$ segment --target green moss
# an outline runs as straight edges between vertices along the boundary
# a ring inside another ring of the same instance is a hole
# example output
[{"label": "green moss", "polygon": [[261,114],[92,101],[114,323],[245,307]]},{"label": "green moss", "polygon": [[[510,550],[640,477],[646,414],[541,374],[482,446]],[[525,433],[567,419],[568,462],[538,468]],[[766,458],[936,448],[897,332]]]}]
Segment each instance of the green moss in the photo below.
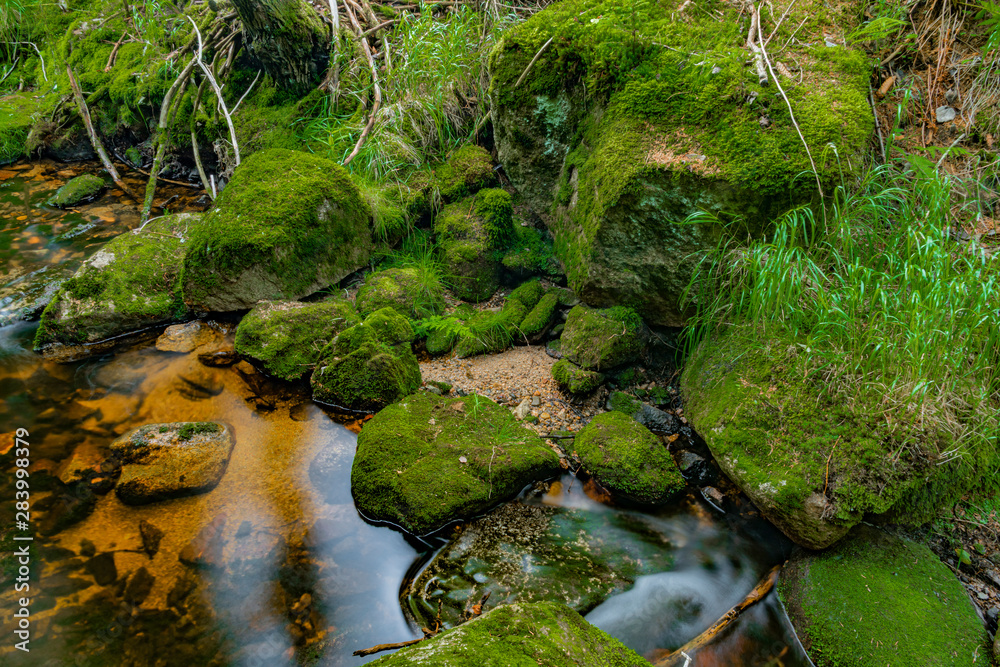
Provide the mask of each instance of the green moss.
[{"label": "green moss", "polygon": [[552,320],[558,305],[558,297],[554,294],[550,293],[543,296],[524,319],[520,326],[521,332],[530,339],[536,338],[545,332]]},{"label": "green moss", "polygon": [[[183,441],[189,441],[193,436],[204,434],[216,433],[222,430],[222,426],[214,422],[189,422],[182,425],[177,433],[178,440]],[[160,432],[164,432],[161,427]]]},{"label": "green moss", "polygon": [[519,298],[508,298],[500,312],[482,311],[467,321],[467,332],[461,334],[455,346],[455,353],[461,358],[488,353],[498,353],[508,348],[514,340],[521,337],[520,324],[530,311]]},{"label": "green moss", "polygon": [[619,391],[611,392],[609,399],[610,406],[612,410],[631,416],[635,415],[635,413],[642,409],[642,402],[630,395]]},{"label": "green moss", "polygon": [[54,195],[46,202],[50,205],[61,208],[65,208],[95,200],[106,188],[106,184],[103,178],[89,174],[86,174],[73,178],[60,187]]},{"label": "green moss", "polygon": [[889,535],[869,526],[858,526],[849,537],[825,552],[798,555],[783,571],[778,590],[801,639],[816,667],[872,667],[884,665],[976,665],[989,660],[986,633],[961,583],[927,547]]},{"label": "green moss", "polygon": [[643,504],[662,504],[683,490],[685,482],[671,456],[659,439],[629,416],[616,411],[599,414],[580,431],[574,441],[574,449],[585,468],[606,488],[614,494],[631,501]]},{"label": "green moss", "polygon": [[561,338],[563,355],[583,368],[602,371],[636,360],[642,348],[642,320],[631,308],[617,307],[604,310],[595,310],[579,304],[569,312],[564,331]]},{"label": "green moss", "polygon": [[360,314],[365,316],[385,307],[390,307],[409,319],[415,320],[441,314],[445,307],[443,287],[435,275],[424,269],[416,267],[388,269],[366,276],[365,283],[356,295],[356,305]]},{"label": "green moss", "polygon": [[235,348],[240,355],[253,361],[274,377],[290,381],[301,379],[311,372],[324,348],[341,331],[358,323],[360,319],[350,303],[334,298],[315,303],[287,302],[263,302],[254,307],[241,321],[236,331]]},{"label": "green moss", "polygon": [[551,238],[536,228],[519,224],[515,220],[514,229],[514,239],[510,250],[503,256],[502,261],[503,266],[516,275],[522,277],[533,275],[541,275],[554,276],[561,273],[558,263],[554,258]]},{"label": "green moss", "polygon": [[27,154],[27,143],[29,132],[41,113],[43,107],[36,96],[25,93],[18,93],[0,97],[0,164],[4,164],[18,160]]},{"label": "green moss", "polygon": [[358,507],[367,517],[393,522],[413,533],[422,534],[439,529],[450,522],[479,514],[518,493],[527,483],[554,474],[558,469],[558,456],[533,433],[519,425],[509,410],[485,398],[474,395],[456,398],[444,398],[423,392],[408,397],[378,413],[361,431],[351,477],[352,494]]},{"label": "green moss", "polygon": [[474,196],[445,207],[435,219],[434,227],[442,253],[442,262],[449,277],[450,286],[460,298],[475,301],[481,301],[489,298],[499,286],[500,268],[500,251],[509,243],[513,236],[511,196],[503,190],[485,189]]},{"label": "green moss", "polygon": [[562,359],[556,362],[551,369],[552,377],[572,394],[587,394],[593,391],[603,383],[604,375],[598,372],[585,370],[566,360]]},{"label": "green moss", "polygon": [[444,202],[456,201],[496,182],[489,153],[484,149],[475,145],[465,145],[457,150],[446,162],[435,169],[435,184]]},{"label": "green moss", "polygon": [[365,263],[371,253],[370,212],[347,172],[334,162],[303,152],[277,149],[255,153],[244,161],[216,202],[218,207],[206,216],[203,224],[192,234],[184,266],[184,300],[210,310],[233,310],[250,307],[260,299],[299,298],[339,280]]}]

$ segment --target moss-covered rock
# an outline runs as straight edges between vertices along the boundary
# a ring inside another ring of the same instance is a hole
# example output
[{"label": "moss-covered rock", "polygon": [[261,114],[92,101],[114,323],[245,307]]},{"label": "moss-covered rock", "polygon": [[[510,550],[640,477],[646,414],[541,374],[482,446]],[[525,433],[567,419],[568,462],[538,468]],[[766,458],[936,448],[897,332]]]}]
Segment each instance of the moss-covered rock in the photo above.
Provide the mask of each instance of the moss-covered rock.
[{"label": "moss-covered rock", "polygon": [[547,332],[553,321],[558,304],[558,295],[550,293],[542,297],[523,320],[520,327],[522,334],[532,343],[539,342]]},{"label": "moss-covered rock", "polygon": [[362,322],[343,331],[321,351],[311,382],[314,400],[358,411],[376,411],[416,390],[421,385],[421,373],[411,345],[414,335],[409,322],[392,308],[384,308],[370,315]]},{"label": "moss-covered rock", "polygon": [[561,349],[564,356],[585,369],[602,371],[637,360],[643,345],[643,324],[641,319],[631,308],[617,307],[597,311],[581,304],[576,306],[569,312],[561,338]]},{"label": "moss-covered rock", "polygon": [[364,317],[385,307],[391,307],[408,319],[415,320],[441,314],[445,309],[444,289],[437,277],[420,268],[410,267],[389,269],[368,275],[365,280],[365,285],[358,291],[355,302],[358,312]]},{"label": "moss-covered rock", "polygon": [[198,214],[177,214],[153,220],[138,231],[121,234],[88,259],[71,279],[66,281],[43,312],[35,340],[36,351],[55,343],[68,344],[92,343],[115,336],[178,320],[188,312],[181,297],[180,276],[185,246],[183,235],[197,228],[202,221]]},{"label": "moss-covered rock", "polygon": [[343,330],[359,323],[360,319],[351,303],[338,299],[330,299],[316,303],[288,302],[260,302],[242,319],[236,331],[235,348],[241,356],[250,360],[274,377],[290,381],[301,379],[311,372],[325,347]]},{"label": "moss-covered rock", "polygon": [[[800,175],[812,169],[785,103],[774,87],[759,85],[746,44],[750,17],[735,5],[720,6],[719,13],[684,14],[684,21],[674,20],[683,1],[620,3],[607,0],[572,0],[555,3],[505,33],[490,58],[494,129],[500,162],[529,205],[546,218],[571,287],[587,302],[599,306],[636,302],[648,322],[679,326],[686,317],[678,302],[700,257],[716,246],[720,231],[709,224],[677,224],[702,209],[729,219],[741,216],[753,230],[794,204],[815,198],[816,187]],[[839,10],[812,0],[802,3],[782,2],[774,11],[790,10],[773,39],[788,41],[796,29],[798,38],[781,56],[802,63],[801,84],[786,80],[783,85],[825,186],[839,182],[839,169],[863,155],[874,125],[867,101],[869,71],[861,49],[825,46],[822,32],[832,26],[847,32],[861,14],[850,4]],[[536,54],[530,75],[514,86]]]},{"label": "moss-covered rock", "polygon": [[27,154],[27,144],[28,136],[41,111],[41,105],[36,96],[28,93],[17,93],[0,96],[0,164],[6,164],[17,160]]},{"label": "moss-covered rock", "polygon": [[798,553],[783,571],[778,588],[800,640],[817,667],[902,665],[951,666],[985,664],[989,654],[986,633],[964,589],[952,572],[925,546],[887,534],[869,526],[859,526],[833,548],[820,553]]},{"label": "moss-covered rock", "polygon": [[580,431],[574,441],[574,448],[585,469],[613,494],[629,501],[644,504],[662,504],[684,489],[685,481],[665,446],[647,429],[628,416],[616,411],[599,414]]},{"label": "moss-covered rock", "polygon": [[614,638],[588,623],[577,613],[564,605],[548,602],[502,605],[479,617],[425,641],[376,660],[373,665],[397,666],[414,665],[438,665],[452,667],[505,667],[527,665],[563,666],[648,667],[648,662]]},{"label": "moss-covered rock", "polygon": [[218,205],[191,236],[190,247],[184,262],[184,300],[193,307],[210,311],[230,311],[250,308],[260,300],[297,299],[334,283],[366,264],[372,249],[370,224],[371,213],[348,174],[340,165],[308,153],[282,149],[257,152],[244,160],[217,201]]},{"label": "moss-covered rock", "polygon": [[764,515],[794,541],[812,549],[822,549],[837,541],[867,514],[883,515],[902,523],[921,524],[990,475],[996,460],[982,461],[970,451],[968,456],[945,460],[940,457],[956,445],[948,433],[927,433],[923,442],[899,441],[891,432],[885,407],[876,401],[869,405],[833,400],[823,390],[821,378],[802,379],[799,341],[791,339],[763,339],[752,326],[728,327],[702,342],[689,359],[680,380],[688,420],[707,443],[723,471],[751,498]]},{"label": "moss-covered rock", "polygon": [[445,207],[436,218],[434,227],[441,250],[441,256],[451,288],[462,299],[478,302],[488,299],[499,287],[500,275],[500,252],[510,244],[514,234],[512,220],[512,202],[509,194],[500,189],[485,189],[474,196]]},{"label": "moss-covered rock", "polygon": [[604,375],[598,372],[585,370],[565,359],[561,359],[554,364],[551,370],[552,376],[560,385],[572,394],[587,394],[593,391],[604,382]]},{"label": "moss-covered rock", "polygon": [[47,203],[52,206],[66,208],[89,202],[98,198],[106,188],[106,184],[103,178],[90,174],[84,174],[71,179],[59,188],[53,196],[48,199]]},{"label": "moss-covered rock", "polygon": [[486,150],[476,145],[465,145],[454,152],[445,163],[438,166],[434,172],[436,186],[443,200],[447,203],[454,202],[495,184],[496,180],[490,155]]},{"label": "moss-covered rock", "polygon": [[518,223],[515,217],[514,231],[515,235],[511,248],[505,253],[501,261],[505,271],[516,280],[522,280],[534,275],[553,277],[562,276],[563,272],[559,263],[553,255],[552,239],[548,234],[533,227]]},{"label": "moss-covered rock", "polygon": [[121,474],[115,487],[116,495],[126,504],[137,505],[206,492],[215,487],[225,472],[231,452],[235,443],[228,427],[214,422],[190,422],[186,423],[153,424],[140,427],[116,439],[110,446],[111,454],[122,465]]},{"label": "moss-covered rock", "polygon": [[611,596],[631,588],[639,576],[670,570],[673,563],[673,551],[666,536],[659,534],[627,512],[605,511],[597,512],[514,501],[469,524],[444,547],[410,585],[407,604],[421,626],[440,618],[445,628],[460,624],[468,600],[489,593],[490,605],[541,601],[560,602],[581,613],[586,613]]},{"label": "moss-covered rock", "polygon": [[351,477],[352,492],[358,509],[372,519],[388,521],[416,534],[432,532],[453,521],[466,519],[486,511],[514,495],[531,482],[551,476],[559,470],[559,457],[536,435],[519,424],[510,411],[488,399],[477,395],[449,398],[423,392],[408,397],[378,413],[361,431]]},{"label": "moss-covered rock", "polygon": [[467,357],[487,353],[498,353],[508,348],[512,343],[528,340],[521,328],[523,322],[540,303],[543,298],[544,290],[538,280],[533,280],[524,283],[511,292],[500,311],[482,311],[467,319],[465,330],[459,336],[454,348],[458,357]]}]

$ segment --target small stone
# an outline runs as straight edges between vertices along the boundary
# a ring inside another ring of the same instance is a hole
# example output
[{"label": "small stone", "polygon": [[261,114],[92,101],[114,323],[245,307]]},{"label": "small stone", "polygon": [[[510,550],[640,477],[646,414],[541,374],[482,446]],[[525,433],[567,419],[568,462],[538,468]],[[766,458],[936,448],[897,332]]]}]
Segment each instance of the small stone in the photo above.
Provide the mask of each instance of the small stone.
[{"label": "small stone", "polygon": [[163,531],[144,519],[139,521],[139,530],[143,545],[143,549],[151,559],[157,553],[160,542],[164,534]]},{"label": "small stone", "polygon": [[155,577],[144,567],[140,567],[132,576],[128,583],[124,593],[124,599],[128,602],[137,606],[142,604],[150,593],[155,582]]},{"label": "small stone", "polygon": [[210,367],[227,367],[239,362],[241,358],[234,349],[224,349],[201,353],[198,356],[199,361],[204,365]]},{"label": "small stone", "polygon": [[537,390],[533,393],[533,397],[534,396],[538,397],[541,396],[541,392]]},{"label": "small stone", "polygon": [[242,521],[235,534],[235,536],[237,539],[245,537],[249,535],[252,531],[252,523],[248,520]]},{"label": "small stone", "polygon": [[96,583],[101,586],[107,586],[113,584],[117,579],[117,571],[114,559],[114,554],[110,552],[106,552],[95,556],[86,562],[85,568],[94,578]]},{"label": "small stone", "polygon": [[543,420],[547,420],[551,419],[551,415],[547,412],[543,412],[539,417]]},{"label": "small stone", "polygon": [[957,115],[957,111],[955,108],[948,106],[941,106],[936,109],[936,119],[938,123],[946,123],[955,119]]},{"label": "small stone", "polygon": [[539,392],[536,392],[534,396],[532,397],[531,402],[531,406],[533,407],[537,407],[541,406],[541,400],[539,396]]},{"label": "small stone", "polygon": [[717,507],[721,509],[721,507],[724,501],[724,496],[717,488],[710,486],[701,489],[703,497]]},{"label": "small stone", "polygon": [[194,321],[183,324],[168,326],[157,340],[155,345],[157,350],[169,352],[188,353],[203,345],[217,340],[220,336],[218,331],[198,321]]},{"label": "small stone", "polygon": [[985,601],[985,600],[989,599],[989,595],[983,592],[978,592],[977,595],[978,599]]},{"label": "small stone", "polygon": [[515,417],[520,420],[523,420],[530,414],[531,400],[525,397],[518,405],[515,409],[514,412]]}]

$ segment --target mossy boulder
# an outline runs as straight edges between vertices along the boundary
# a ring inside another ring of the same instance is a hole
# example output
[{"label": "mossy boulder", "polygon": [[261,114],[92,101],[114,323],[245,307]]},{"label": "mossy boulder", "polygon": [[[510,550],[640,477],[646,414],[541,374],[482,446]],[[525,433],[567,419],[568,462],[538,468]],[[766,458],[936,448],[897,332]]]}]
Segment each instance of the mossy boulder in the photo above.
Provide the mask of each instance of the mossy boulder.
[{"label": "mossy boulder", "polygon": [[435,220],[434,227],[441,250],[441,258],[451,287],[457,296],[468,301],[479,302],[487,299],[499,288],[501,251],[511,243],[514,235],[512,220],[512,200],[507,192],[497,189],[486,189],[471,197],[443,208]]},{"label": "mossy boulder", "polygon": [[60,208],[66,208],[86,203],[97,199],[105,190],[107,186],[103,178],[90,174],[84,174],[71,179],[59,188],[53,196],[48,199],[47,204]]},{"label": "mossy boulder", "polygon": [[274,377],[289,381],[301,379],[310,373],[315,366],[323,349],[343,330],[361,322],[351,303],[340,299],[328,299],[316,303],[266,301],[258,304],[242,319],[236,331],[235,348],[241,356],[250,360]]},{"label": "mossy boulder", "polygon": [[374,412],[416,390],[421,385],[421,373],[411,345],[414,335],[411,325],[404,317],[391,308],[384,308],[370,315],[362,322],[343,331],[321,351],[311,381],[314,400],[353,410]]},{"label": "mossy boulder", "polygon": [[0,96],[0,164],[6,164],[17,160],[28,154],[27,146],[29,133],[43,111],[43,106],[37,96],[29,93],[16,93]]},{"label": "mossy boulder", "polygon": [[574,449],[585,469],[593,475],[599,483],[613,494],[631,502],[647,505],[663,504],[685,488],[685,482],[666,447],[647,429],[623,413],[612,411],[598,415],[580,431],[574,441]]},{"label": "mossy boulder", "polygon": [[643,321],[631,308],[617,307],[601,310],[593,309],[581,304],[576,306],[569,312],[561,338],[561,349],[564,356],[584,369],[603,371],[637,360],[643,348]]},{"label": "mossy boulder", "polygon": [[522,335],[530,342],[535,343],[540,342],[549,329],[554,320],[555,313],[558,306],[558,298],[556,294],[550,293],[543,296],[523,320],[520,327]]},{"label": "mossy boulder", "polygon": [[454,152],[445,163],[438,166],[434,171],[435,185],[443,201],[447,203],[454,202],[495,184],[497,180],[490,155],[486,150],[476,145],[465,145]]},{"label": "mossy boulder", "polygon": [[359,289],[355,301],[358,311],[363,317],[385,307],[391,307],[408,319],[415,320],[441,314],[445,309],[444,289],[439,280],[427,270],[415,267],[389,269],[368,275],[365,280],[365,285]]},{"label": "mossy boulder", "polygon": [[520,328],[521,324],[539,302],[545,292],[537,280],[523,284],[511,292],[500,311],[481,311],[468,319],[465,329],[459,336],[454,348],[457,356],[463,358],[480,354],[501,352],[506,349],[514,342],[524,337]]},{"label": "mossy boulder", "polygon": [[[627,512],[607,511],[594,512],[582,509],[556,507],[514,501],[469,524],[444,547],[410,584],[407,605],[419,624],[434,623],[440,606],[443,627],[453,627],[462,621],[467,600],[489,593],[491,605],[541,601],[560,602],[581,613],[586,613],[608,598],[631,588],[639,576],[671,570],[673,563],[673,553],[668,536],[659,534]],[[588,535],[585,542],[580,540],[580,535]]]},{"label": "mossy boulder", "polygon": [[487,511],[521,491],[529,483],[552,476],[559,471],[559,458],[537,435],[520,425],[508,409],[478,395],[449,398],[422,391],[384,409],[365,425],[359,436],[351,477],[351,488],[358,509],[369,518],[391,522],[414,534],[424,534],[437,530],[454,521],[467,519]]},{"label": "mossy boulder", "polygon": [[562,268],[553,255],[553,246],[551,237],[547,233],[528,225],[517,223],[519,219],[515,218],[515,236],[511,247],[503,256],[501,261],[505,274],[516,280],[522,280],[535,275],[546,276],[552,278],[558,278],[563,276]]},{"label": "mossy boulder", "polygon": [[958,578],[925,546],[895,537],[869,526],[859,526],[837,545],[820,553],[799,552],[784,568],[778,590],[804,648],[817,667],[903,665],[952,666],[989,664],[987,634]]},{"label": "mossy boulder", "polygon": [[[699,260],[717,244],[721,230],[711,223],[679,224],[690,214],[706,210],[726,220],[742,218],[748,230],[756,231],[782,211],[816,198],[811,163],[782,97],[773,85],[759,85],[746,44],[750,16],[737,5],[719,7],[719,14],[683,12],[684,20],[676,20],[684,0],[624,4],[607,0],[570,0],[552,4],[505,33],[490,58],[494,130],[499,160],[526,202],[545,219],[554,237],[554,252],[565,268],[570,286],[590,305],[607,306],[635,301],[648,322],[674,326],[683,324],[687,314],[678,302]],[[812,0],[774,8],[780,13],[789,9],[773,40],[788,42],[797,29],[797,39],[781,53],[782,62],[799,62],[801,82],[784,79],[782,83],[826,190],[839,182],[841,168],[862,162],[874,126],[867,100],[869,67],[862,49],[826,46],[823,30],[851,31],[861,13],[852,4],[837,8]],[[515,85],[535,57],[529,76]]]},{"label": "mossy boulder", "polygon": [[85,261],[73,277],[65,282],[43,312],[35,340],[36,351],[46,349],[55,343],[67,345],[93,343],[122,334],[172,322],[184,317],[189,312],[182,299],[180,278],[185,247],[184,235],[199,227],[202,219],[197,214],[176,214],[153,220],[137,231],[121,234]]},{"label": "mossy boulder", "polygon": [[273,149],[254,153],[237,168],[232,179],[216,201],[217,207],[207,214],[203,223],[191,236],[184,266],[184,300],[193,308],[209,311],[229,311],[249,309],[261,300],[284,300],[301,298],[336,282],[363,266],[371,255],[371,212],[346,170],[334,162],[300,151]]},{"label": "mossy boulder", "polygon": [[587,394],[598,388],[604,381],[604,375],[596,371],[585,370],[565,359],[561,359],[554,364],[551,370],[553,379],[572,394]]},{"label": "mossy boulder", "polygon": [[536,602],[500,606],[458,627],[379,659],[371,664],[380,666],[437,665],[452,667],[509,667],[515,665],[549,665],[589,667],[596,665],[611,667],[648,667],[648,662],[616,639],[586,621],[576,612],[564,605],[550,602]]},{"label": "mossy boulder", "polygon": [[138,505],[207,492],[216,486],[225,472],[235,442],[229,428],[216,422],[190,422],[186,423],[153,424],[140,427],[116,439],[110,446],[111,454],[122,465],[121,474],[115,487],[116,494],[121,501],[130,505]]},{"label": "mossy boulder", "polygon": [[733,326],[716,332],[693,351],[680,380],[688,419],[707,444],[723,471],[746,493],[768,519],[796,543],[817,550],[833,544],[866,515],[882,515],[896,522],[918,525],[933,518],[937,512],[989,478],[996,459],[983,460],[971,449],[967,456],[946,460],[940,455],[954,448],[956,443],[948,433],[927,432],[922,441],[902,440],[891,431],[891,415],[878,399],[848,403],[828,396],[821,377],[803,378],[800,339],[763,337],[753,326]]}]

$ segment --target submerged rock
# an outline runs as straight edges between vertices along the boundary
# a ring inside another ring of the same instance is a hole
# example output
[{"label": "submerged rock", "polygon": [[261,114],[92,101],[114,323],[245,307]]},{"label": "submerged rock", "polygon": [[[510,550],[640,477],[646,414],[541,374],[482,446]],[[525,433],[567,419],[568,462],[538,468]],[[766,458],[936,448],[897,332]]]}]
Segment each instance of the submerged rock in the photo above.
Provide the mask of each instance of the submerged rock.
[{"label": "submerged rock", "polygon": [[217,207],[205,216],[204,223],[191,234],[190,249],[184,260],[184,300],[194,308],[209,311],[231,311],[251,308],[260,300],[298,299],[330,285],[366,264],[372,249],[370,225],[371,212],[349,175],[340,165],[309,153],[282,149],[271,149],[254,153],[241,164],[217,200]]},{"label": "submerged rock", "polygon": [[441,250],[441,258],[452,289],[457,296],[468,301],[480,302],[489,299],[499,286],[500,264],[494,252],[506,248],[513,239],[512,206],[511,196],[507,192],[497,189],[486,189],[471,197],[443,208],[435,220],[434,227]]},{"label": "submerged rock", "polygon": [[644,327],[641,319],[631,308],[615,307],[603,310],[596,310],[578,304],[569,313],[561,338],[561,351],[564,356],[579,366],[589,370],[602,371],[637,360],[643,345],[642,337]]},{"label": "submerged rock", "polygon": [[61,208],[66,208],[90,202],[96,199],[103,193],[107,186],[103,178],[90,174],[84,174],[71,179],[58,189],[54,195],[47,201],[49,205]]},{"label": "submerged rock", "polygon": [[329,299],[316,303],[264,301],[258,304],[242,319],[236,330],[235,347],[237,353],[259,365],[269,374],[280,379],[291,381],[301,379],[310,373],[318,360],[324,347],[345,329],[358,324],[359,318],[351,303],[338,299]]},{"label": "submerged rock", "polygon": [[221,333],[213,327],[199,321],[187,322],[189,323],[168,326],[156,341],[155,345],[157,350],[169,352],[187,353],[205,345],[221,340]]},{"label": "submerged rock", "polygon": [[609,665],[616,667],[648,667],[649,663],[620,642],[584,620],[579,614],[564,605],[550,602],[536,602],[500,606],[460,626],[375,661],[372,665],[576,665],[582,667]]},{"label": "submerged rock", "polygon": [[311,381],[314,400],[358,411],[376,411],[416,390],[421,385],[421,375],[418,363],[411,346],[414,335],[409,322],[392,308],[384,308],[369,316],[362,322],[343,331],[321,351]]},{"label": "submerged rock", "polygon": [[[410,586],[408,604],[420,624],[434,624],[441,603],[441,619],[446,628],[461,623],[468,600],[476,602],[488,591],[490,605],[545,601],[562,603],[583,614],[609,597],[631,587],[638,576],[669,569],[673,559],[669,541],[635,514],[599,512],[511,502],[466,526],[430,563]],[[579,539],[586,534],[586,543]]]},{"label": "submerged rock", "polygon": [[613,411],[598,415],[578,433],[573,446],[585,469],[593,475],[602,486],[623,499],[642,504],[662,504],[685,489],[685,482],[667,448],[650,431],[622,413]]},{"label": "submerged rock", "polygon": [[414,267],[389,269],[368,275],[365,280],[365,285],[359,289],[355,301],[359,313],[364,317],[387,306],[392,308],[408,319],[415,320],[442,313],[445,307],[444,289],[437,277],[424,269]]},{"label": "submerged rock", "polygon": [[801,552],[792,559],[780,577],[779,592],[802,644],[817,667],[830,667],[847,664],[869,667],[885,665],[980,665],[989,653],[987,635],[960,581],[927,547],[888,534],[869,526],[859,526],[844,540],[822,553]]},{"label": "submerged rock", "polygon": [[176,214],[151,221],[139,231],[122,233],[84,262],[73,278],[66,281],[43,312],[35,340],[35,350],[46,351],[55,344],[90,344],[116,336],[175,321],[184,317],[188,311],[180,295],[180,274],[184,248],[183,235],[201,223],[197,214]]},{"label": "submerged rock", "polygon": [[486,398],[476,395],[454,398],[441,397],[427,392],[420,392],[384,409],[365,425],[360,434],[351,476],[352,493],[359,510],[372,519],[389,521],[415,534],[429,533],[452,522],[480,514],[513,496],[531,482],[551,476],[559,470],[559,458],[537,435],[520,425],[510,411]]},{"label": "submerged rock", "polygon": [[226,426],[213,422],[190,422],[186,423],[152,424],[140,427],[116,439],[110,446],[111,452],[122,464],[122,471],[115,489],[117,496],[127,505],[140,505],[176,497],[208,492],[216,486],[224,474],[234,443],[231,432]]}]

